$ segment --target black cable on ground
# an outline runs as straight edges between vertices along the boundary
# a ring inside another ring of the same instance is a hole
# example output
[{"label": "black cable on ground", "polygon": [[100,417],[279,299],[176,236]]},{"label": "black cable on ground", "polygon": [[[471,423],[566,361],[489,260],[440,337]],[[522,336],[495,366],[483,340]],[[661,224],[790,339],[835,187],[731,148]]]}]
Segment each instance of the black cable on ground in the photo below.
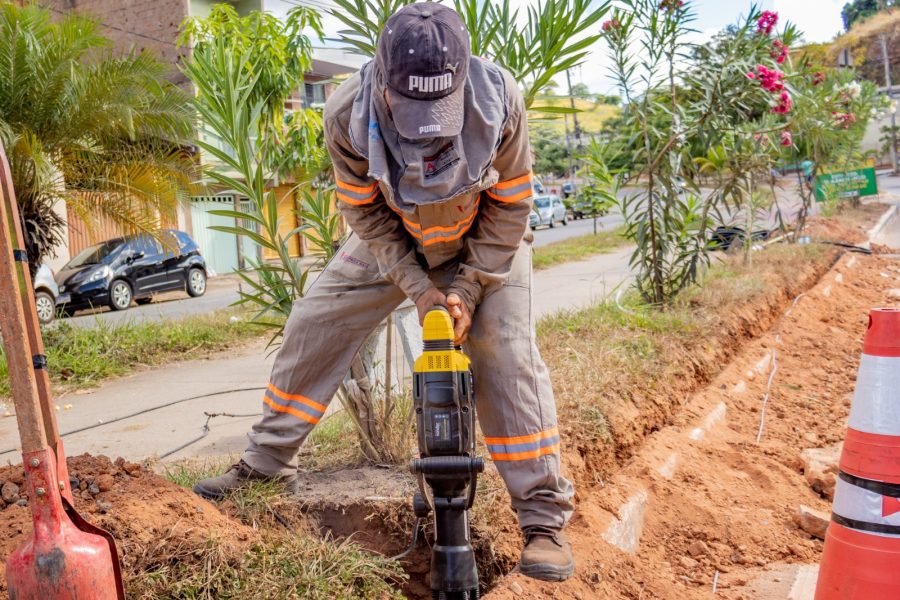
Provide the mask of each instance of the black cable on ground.
[{"label": "black cable on ground", "polygon": [[[74,429],[60,434],[61,438],[98,428],[145,414],[173,406],[181,403],[211,397],[249,391],[262,391],[266,389],[265,387],[250,387],[246,388],[239,388],[208,393],[189,397],[172,401],[159,405],[141,410],[106,421]],[[0,451],[0,456],[19,451],[16,447],[6,450]],[[229,416],[243,416],[241,415],[226,415]],[[226,416],[223,412],[221,416]]]},{"label": "black cable on ground", "polygon": [[176,453],[201,440],[207,436],[211,430],[209,426],[210,420],[213,418],[222,416],[227,417],[238,418],[258,416],[260,413],[233,414],[229,413],[214,413],[204,412],[207,418],[203,426],[201,435],[177,447],[162,454],[158,455],[158,459],[163,459]]}]

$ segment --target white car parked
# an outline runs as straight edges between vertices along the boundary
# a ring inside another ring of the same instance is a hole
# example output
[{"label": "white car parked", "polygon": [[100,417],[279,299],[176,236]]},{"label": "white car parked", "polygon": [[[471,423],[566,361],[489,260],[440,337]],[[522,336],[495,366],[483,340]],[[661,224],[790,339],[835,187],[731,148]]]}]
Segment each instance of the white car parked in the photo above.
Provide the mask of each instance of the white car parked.
[{"label": "white car parked", "polygon": [[534,198],[533,209],[529,216],[529,224],[532,230],[542,225],[546,225],[552,228],[558,221],[564,225],[568,225],[568,216],[566,208],[559,196],[555,195],[542,195]]},{"label": "white car parked", "polygon": [[35,294],[35,300],[36,310],[39,320],[43,325],[51,322],[55,319],[57,301],[59,296],[59,290],[52,271],[46,264],[42,264],[38,270],[32,282]]}]

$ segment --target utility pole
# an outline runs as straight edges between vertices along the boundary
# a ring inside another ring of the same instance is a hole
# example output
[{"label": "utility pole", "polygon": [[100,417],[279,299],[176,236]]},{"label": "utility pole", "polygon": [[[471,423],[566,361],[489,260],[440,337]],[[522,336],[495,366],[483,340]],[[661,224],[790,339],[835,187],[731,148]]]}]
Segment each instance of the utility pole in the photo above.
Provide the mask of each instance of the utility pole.
[{"label": "utility pole", "polygon": [[[889,101],[893,102],[892,88],[891,67],[890,56],[888,51],[887,34],[882,31],[880,38],[884,67],[886,91]],[[891,110],[890,152],[893,174],[898,176],[898,164],[897,147],[896,124],[896,112]],[[880,4],[883,10],[886,6],[885,0],[881,0]]]},{"label": "utility pole", "polygon": [[[578,122],[577,113],[572,112],[573,124],[573,134],[576,150],[580,150],[581,146],[580,142],[581,136],[581,130]],[[569,182],[574,184],[574,173],[572,147],[568,140],[568,126],[567,129],[567,149],[569,153]],[[576,109],[570,73],[567,68],[566,73],[570,106],[573,111]]]}]

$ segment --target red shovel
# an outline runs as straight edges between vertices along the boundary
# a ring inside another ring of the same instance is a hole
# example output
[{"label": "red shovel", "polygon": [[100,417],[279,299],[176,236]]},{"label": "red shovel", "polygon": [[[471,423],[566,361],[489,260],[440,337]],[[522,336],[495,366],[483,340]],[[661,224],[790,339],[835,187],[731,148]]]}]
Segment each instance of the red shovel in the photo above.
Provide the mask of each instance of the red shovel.
[{"label": "red shovel", "polygon": [[5,152],[0,144],[0,315],[0,330],[6,354],[22,449],[27,491],[32,512],[34,529],[30,537],[7,558],[6,575],[10,598],[17,600],[124,600],[125,596],[114,538],[109,533],[89,524],[75,512],[64,452],[52,406],[52,399],[45,355],[37,319],[22,231]]}]

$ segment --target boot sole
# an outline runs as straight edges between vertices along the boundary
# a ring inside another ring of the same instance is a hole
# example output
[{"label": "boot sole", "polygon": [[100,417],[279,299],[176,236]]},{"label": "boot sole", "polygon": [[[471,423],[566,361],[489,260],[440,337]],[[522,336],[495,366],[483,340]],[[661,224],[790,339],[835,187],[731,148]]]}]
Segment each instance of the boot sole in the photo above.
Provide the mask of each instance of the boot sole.
[{"label": "boot sole", "polygon": [[553,582],[559,582],[567,580],[573,576],[575,569],[575,564],[565,566],[554,566],[545,564],[529,565],[519,565],[519,572],[526,576],[537,580]]},{"label": "boot sole", "polygon": [[213,501],[222,500],[225,496],[225,494],[212,492],[209,491],[198,484],[193,487],[193,492],[198,495],[205,499]]}]

